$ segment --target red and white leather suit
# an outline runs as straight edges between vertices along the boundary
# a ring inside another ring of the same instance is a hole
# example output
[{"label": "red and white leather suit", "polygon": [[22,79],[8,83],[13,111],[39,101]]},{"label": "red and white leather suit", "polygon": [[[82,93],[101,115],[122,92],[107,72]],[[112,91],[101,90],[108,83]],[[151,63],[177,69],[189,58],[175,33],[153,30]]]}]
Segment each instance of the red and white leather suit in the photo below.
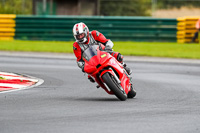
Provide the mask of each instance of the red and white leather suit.
[{"label": "red and white leather suit", "polygon": [[[84,65],[83,61],[81,55],[82,57],[82,51],[83,53],[85,47],[85,50],[88,46],[89,45],[94,43],[95,40],[98,43],[100,43],[104,45],[105,47],[102,49],[106,50],[107,46],[110,50],[112,50],[113,44],[111,40],[106,38],[103,34],[95,30],[94,30],[90,32],[86,43],[82,43],[74,42],[73,46],[73,50],[75,55],[77,59],[78,66],[83,69]],[[122,55],[120,53],[111,51],[112,52],[110,52],[112,56],[116,58],[120,63],[122,63],[123,59]]]}]

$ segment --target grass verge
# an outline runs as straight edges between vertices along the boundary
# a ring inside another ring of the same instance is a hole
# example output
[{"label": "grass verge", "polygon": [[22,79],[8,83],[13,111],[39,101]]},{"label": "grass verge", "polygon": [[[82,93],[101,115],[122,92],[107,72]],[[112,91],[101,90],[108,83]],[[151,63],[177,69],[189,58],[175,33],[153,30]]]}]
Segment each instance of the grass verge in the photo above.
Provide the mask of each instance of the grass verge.
[{"label": "grass verge", "polygon": [[[167,42],[114,42],[114,48],[113,46],[114,51],[120,52],[123,55],[143,56],[164,57],[183,58],[200,59],[200,45],[198,44],[182,44]],[[42,52],[49,52],[68,53],[73,53],[73,47],[72,49],[73,42],[69,42],[51,41],[23,41],[15,40],[13,41],[0,41],[0,50],[3,51],[21,51]]]}]

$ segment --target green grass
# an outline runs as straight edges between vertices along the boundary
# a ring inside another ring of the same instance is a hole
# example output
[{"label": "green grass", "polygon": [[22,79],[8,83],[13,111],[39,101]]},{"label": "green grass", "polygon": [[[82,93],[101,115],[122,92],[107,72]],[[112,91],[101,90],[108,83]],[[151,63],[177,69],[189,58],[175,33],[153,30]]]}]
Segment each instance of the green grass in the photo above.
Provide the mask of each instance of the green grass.
[{"label": "green grass", "polygon": [[[114,48],[113,46],[114,51],[120,52],[123,55],[145,56],[163,57],[184,58],[200,59],[200,45],[198,44],[183,44],[164,42],[114,42]],[[0,50],[3,51],[21,51],[42,52],[50,52],[69,53],[73,53],[73,47],[72,49],[73,42],[69,42],[45,41],[21,41],[15,40],[13,41],[0,41]]]},{"label": "green grass", "polygon": [[200,59],[200,45],[198,44],[182,44],[167,42],[116,42],[115,45],[114,49],[115,51],[119,51],[123,54],[126,55],[145,56],[164,57],[184,58]]},{"label": "green grass", "polygon": [[72,48],[73,42],[69,42],[47,41],[25,41],[15,40],[13,41],[0,41],[0,50],[3,51],[23,51],[40,52],[51,52],[68,53],[72,53],[73,51],[73,46]]}]

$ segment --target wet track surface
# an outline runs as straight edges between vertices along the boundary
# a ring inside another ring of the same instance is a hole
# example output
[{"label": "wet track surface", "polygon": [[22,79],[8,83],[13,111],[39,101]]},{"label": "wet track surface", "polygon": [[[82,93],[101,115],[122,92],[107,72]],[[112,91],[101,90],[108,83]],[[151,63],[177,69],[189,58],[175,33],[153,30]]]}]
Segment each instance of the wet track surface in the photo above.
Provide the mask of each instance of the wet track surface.
[{"label": "wet track surface", "polygon": [[128,66],[133,69],[133,79],[137,94],[136,98],[124,101],[120,101],[114,96],[108,95],[104,90],[95,88],[96,84],[92,84],[87,80],[87,76],[82,74],[76,65],[75,60],[71,60],[55,58],[44,58],[18,57],[0,56],[0,71],[17,73],[30,75],[44,80],[43,84],[37,87],[24,90],[0,94],[0,132],[3,133],[87,133],[119,133],[123,132],[146,133],[200,133],[200,65],[190,64],[141,62],[127,62]]}]

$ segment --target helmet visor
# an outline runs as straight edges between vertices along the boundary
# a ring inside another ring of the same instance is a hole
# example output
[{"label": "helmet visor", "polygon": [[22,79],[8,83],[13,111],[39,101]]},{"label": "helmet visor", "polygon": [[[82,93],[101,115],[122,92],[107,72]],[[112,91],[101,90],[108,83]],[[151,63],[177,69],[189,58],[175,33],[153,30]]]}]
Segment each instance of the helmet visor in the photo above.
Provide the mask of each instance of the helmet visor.
[{"label": "helmet visor", "polygon": [[76,39],[78,40],[82,40],[85,36],[85,33],[81,33],[81,34],[76,35]]}]

